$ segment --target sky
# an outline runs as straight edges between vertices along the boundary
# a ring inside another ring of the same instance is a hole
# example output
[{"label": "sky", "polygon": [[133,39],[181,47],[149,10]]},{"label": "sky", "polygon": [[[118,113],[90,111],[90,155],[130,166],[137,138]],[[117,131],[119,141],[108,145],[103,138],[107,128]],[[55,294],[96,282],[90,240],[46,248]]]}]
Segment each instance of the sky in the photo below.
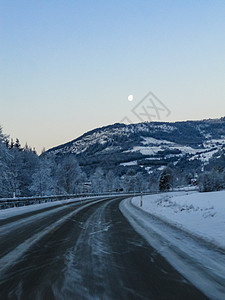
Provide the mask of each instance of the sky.
[{"label": "sky", "polygon": [[[36,148],[39,154],[43,147],[47,149],[72,140],[89,130],[99,127],[123,121],[135,123],[142,121],[164,121],[191,120],[223,117],[225,112],[225,0],[191,0],[187,1],[165,0],[40,0],[0,0],[0,124],[5,132],[14,139],[18,137],[23,145],[27,142],[31,146]],[[133,101],[128,100],[128,95],[133,95]],[[154,105],[158,108],[156,112]]]}]

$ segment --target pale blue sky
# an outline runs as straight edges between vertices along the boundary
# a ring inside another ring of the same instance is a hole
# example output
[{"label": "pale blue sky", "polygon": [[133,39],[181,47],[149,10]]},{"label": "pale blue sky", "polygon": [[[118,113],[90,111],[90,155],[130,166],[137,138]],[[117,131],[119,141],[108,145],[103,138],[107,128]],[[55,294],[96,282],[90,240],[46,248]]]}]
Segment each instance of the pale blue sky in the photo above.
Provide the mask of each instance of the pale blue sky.
[{"label": "pale blue sky", "polygon": [[[57,0],[0,0],[0,123],[5,131],[14,138],[19,137],[23,145],[26,141],[39,150],[44,146],[48,148],[66,142],[93,128],[118,122],[126,115],[134,122],[138,121],[131,113],[132,108],[151,90],[171,111],[170,117],[162,116],[161,120],[169,121],[220,117],[225,115],[225,1],[211,0],[198,1],[154,0],[97,0],[93,1]],[[133,103],[127,100],[129,93],[134,95]]]}]

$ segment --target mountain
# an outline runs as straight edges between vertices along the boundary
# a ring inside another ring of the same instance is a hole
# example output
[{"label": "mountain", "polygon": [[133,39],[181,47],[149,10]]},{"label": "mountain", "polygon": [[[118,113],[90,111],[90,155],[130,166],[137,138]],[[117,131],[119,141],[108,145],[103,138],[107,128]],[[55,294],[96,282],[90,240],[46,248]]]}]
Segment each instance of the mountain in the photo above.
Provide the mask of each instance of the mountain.
[{"label": "mountain", "polygon": [[106,170],[113,169],[118,174],[123,174],[130,168],[139,171],[150,173],[161,170],[167,165],[179,166],[181,168],[200,169],[206,166],[213,161],[219,159],[224,155],[225,143],[225,117],[218,119],[212,119],[197,121],[167,122],[147,122],[127,125],[118,123],[89,131],[83,135],[67,143],[48,150],[43,155],[56,157],[58,159],[65,155],[71,154],[75,155],[81,167],[88,173],[92,173],[97,167],[101,167]]}]

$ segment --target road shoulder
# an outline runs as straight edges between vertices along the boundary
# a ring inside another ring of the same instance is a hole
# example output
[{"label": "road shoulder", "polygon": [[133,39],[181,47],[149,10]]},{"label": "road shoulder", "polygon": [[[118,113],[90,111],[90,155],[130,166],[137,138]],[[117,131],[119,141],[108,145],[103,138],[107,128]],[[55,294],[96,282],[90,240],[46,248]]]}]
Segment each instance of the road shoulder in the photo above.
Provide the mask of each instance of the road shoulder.
[{"label": "road shoulder", "polygon": [[204,293],[212,299],[222,299],[225,293],[225,276],[224,255],[221,251],[197,240],[190,235],[183,231],[167,224],[162,220],[157,217],[142,210],[132,204],[131,198],[121,201],[120,209],[123,214],[136,231],[146,239],[150,245],[154,247],[165,259],[185,277]]}]

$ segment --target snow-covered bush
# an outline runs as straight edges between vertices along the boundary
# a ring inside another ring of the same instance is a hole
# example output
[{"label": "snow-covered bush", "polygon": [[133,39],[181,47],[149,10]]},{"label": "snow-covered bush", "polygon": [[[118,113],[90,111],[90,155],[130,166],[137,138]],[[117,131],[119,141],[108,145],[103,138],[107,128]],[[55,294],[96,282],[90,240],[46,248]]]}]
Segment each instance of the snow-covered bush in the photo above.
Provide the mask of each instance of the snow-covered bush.
[{"label": "snow-covered bush", "polygon": [[213,170],[211,171],[202,173],[199,177],[199,190],[202,192],[206,192],[222,190],[224,187],[225,189],[225,175],[223,172],[215,171],[217,170]]}]

